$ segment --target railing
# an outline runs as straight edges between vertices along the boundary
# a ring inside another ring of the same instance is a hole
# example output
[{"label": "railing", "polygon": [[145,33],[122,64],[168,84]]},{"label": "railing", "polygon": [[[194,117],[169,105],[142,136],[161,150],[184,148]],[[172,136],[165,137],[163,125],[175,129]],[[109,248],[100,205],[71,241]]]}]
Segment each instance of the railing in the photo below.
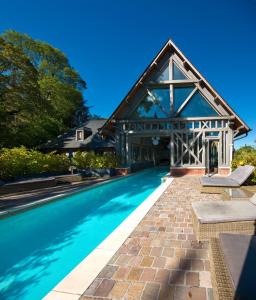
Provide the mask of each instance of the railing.
[{"label": "railing", "polygon": [[175,131],[188,130],[199,131],[203,130],[208,131],[214,131],[225,130],[229,127],[231,118],[229,117],[214,117],[210,118],[208,117],[206,118],[189,118],[183,119],[179,118],[169,119],[155,119],[133,120],[122,120],[118,122],[120,129],[124,132],[130,133],[135,132],[167,131],[170,130]]}]

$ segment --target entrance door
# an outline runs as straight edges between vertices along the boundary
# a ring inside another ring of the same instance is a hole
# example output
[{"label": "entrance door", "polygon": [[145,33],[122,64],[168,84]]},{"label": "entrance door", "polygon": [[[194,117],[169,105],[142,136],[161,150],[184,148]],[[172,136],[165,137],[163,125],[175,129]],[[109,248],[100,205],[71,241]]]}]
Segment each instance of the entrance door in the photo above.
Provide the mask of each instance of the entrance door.
[{"label": "entrance door", "polygon": [[213,174],[218,173],[218,147],[219,141],[217,140],[209,139],[207,145],[207,169],[208,173],[209,173]]}]

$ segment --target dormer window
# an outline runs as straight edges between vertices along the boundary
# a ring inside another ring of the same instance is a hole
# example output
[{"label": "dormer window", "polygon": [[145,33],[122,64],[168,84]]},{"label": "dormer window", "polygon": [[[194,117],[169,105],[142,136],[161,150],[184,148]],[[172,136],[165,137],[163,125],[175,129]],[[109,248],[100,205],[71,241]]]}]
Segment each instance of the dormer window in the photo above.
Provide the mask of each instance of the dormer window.
[{"label": "dormer window", "polygon": [[79,141],[83,141],[84,139],[84,131],[82,130],[76,130],[76,140]]}]

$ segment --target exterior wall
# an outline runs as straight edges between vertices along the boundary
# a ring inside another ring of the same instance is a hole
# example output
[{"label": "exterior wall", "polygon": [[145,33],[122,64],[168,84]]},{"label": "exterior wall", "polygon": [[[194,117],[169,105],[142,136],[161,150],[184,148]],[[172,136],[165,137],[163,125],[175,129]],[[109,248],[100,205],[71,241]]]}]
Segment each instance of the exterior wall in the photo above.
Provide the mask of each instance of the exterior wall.
[{"label": "exterior wall", "polygon": [[218,171],[218,174],[222,176],[228,176],[231,172],[231,168],[229,167],[225,168],[221,168],[221,166]]},{"label": "exterior wall", "polygon": [[206,174],[206,169],[204,168],[184,168],[186,167],[182,168],[183,167],[179,168],[171,167],[170,170],[170,174],[173,176],[182,176],[187,175],[198,176],[202,176]]},{"label": "exterior wall", "polygon": [[133,142],[138,143],[137,138],[153,137],[170,138],[170,166],[173,174],[186,174],[203,175],[208,173],[209,161],[209,148],[212,141],[216,142],[218,153],[218,173],[223,176],[229,174],[232,157],[233,145],[233,131],[229,125],[229,117],[214,117],[210,118],[196,118],[161,120],[147,120],[143,121],[139,120],[124,120],[120,122],[119,130],[115,133],[119,142],[117,145],[117,152],[120,156],[122,161],[122,166],[129,167],[134,163],[133,156]]}]

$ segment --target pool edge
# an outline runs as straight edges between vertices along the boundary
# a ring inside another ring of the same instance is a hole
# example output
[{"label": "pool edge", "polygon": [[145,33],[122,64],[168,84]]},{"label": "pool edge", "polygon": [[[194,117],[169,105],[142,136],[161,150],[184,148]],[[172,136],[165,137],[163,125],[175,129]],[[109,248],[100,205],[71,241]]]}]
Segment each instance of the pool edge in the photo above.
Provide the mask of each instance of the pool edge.
[{"label": "pool edge", "polygon": [[100,272],[129,236],[157,201],[167,188],[173,182],[173,177],[167,177],[165,181],[156,188],[133,212],[103,241],[83,260],[42,299],[47,300],[76,300],[80,298],[85,291],[90,285]]}]

